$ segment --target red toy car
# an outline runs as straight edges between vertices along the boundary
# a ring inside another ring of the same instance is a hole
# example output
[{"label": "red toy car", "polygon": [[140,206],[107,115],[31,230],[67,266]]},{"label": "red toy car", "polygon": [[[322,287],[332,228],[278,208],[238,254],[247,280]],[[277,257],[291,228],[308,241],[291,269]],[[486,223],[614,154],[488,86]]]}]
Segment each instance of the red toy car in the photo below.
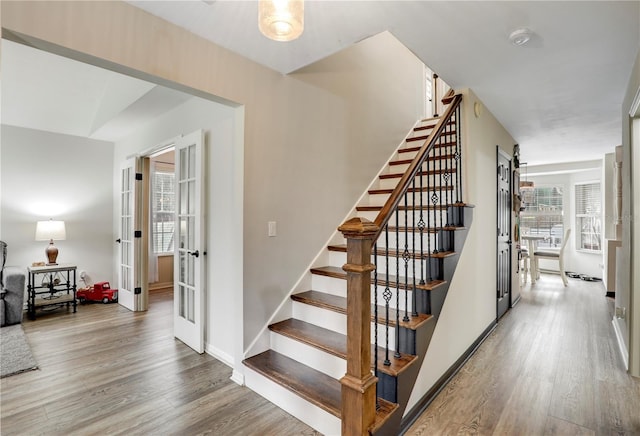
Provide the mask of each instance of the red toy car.
[{"label": "red toy car", "polygon": [[105,304],[117,301],[118,295],[118,289],[111,289],[108,281],[97,283],[90,287],[86,288],[82,288],[77,291],[77,297],[81,303],[88,301],[101,301]]}]

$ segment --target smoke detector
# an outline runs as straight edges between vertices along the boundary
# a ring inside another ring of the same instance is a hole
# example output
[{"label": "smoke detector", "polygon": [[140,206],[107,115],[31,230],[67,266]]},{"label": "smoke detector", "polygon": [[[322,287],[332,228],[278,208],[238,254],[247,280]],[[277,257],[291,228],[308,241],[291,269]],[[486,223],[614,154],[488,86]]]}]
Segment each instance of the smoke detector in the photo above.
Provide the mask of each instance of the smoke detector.
[{"label": "smoke detector", "polygon": [[522,46],[526,44],[531,38],[533,34],[530,30],[525,28],[521,28],[514,31],[509,35],[509,40],[513,45],[518,46]]}]

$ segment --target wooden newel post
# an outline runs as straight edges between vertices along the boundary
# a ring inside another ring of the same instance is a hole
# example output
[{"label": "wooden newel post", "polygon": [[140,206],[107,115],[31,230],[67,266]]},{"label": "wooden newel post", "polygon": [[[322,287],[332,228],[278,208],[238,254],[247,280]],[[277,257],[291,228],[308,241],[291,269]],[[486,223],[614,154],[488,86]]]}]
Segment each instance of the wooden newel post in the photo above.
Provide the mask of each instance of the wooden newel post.
[{"label": "wooden newel post", "polygon": [[377,379],[371,371],[371,272],[376,268],[371,262],[372,243],[379,227],[364,218],[352,218],[338,228],[347,240],[347,263],[342,267],[347,273],[347,372],[341,380],[342,388],[342,436],[368,435],[375,418],[376,388]]}]

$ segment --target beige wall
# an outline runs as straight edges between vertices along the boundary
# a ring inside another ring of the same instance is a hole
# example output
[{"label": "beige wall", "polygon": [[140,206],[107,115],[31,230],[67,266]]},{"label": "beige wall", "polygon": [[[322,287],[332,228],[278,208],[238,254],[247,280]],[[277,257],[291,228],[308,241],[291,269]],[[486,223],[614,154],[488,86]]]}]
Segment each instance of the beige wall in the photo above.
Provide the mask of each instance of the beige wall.
[{"label": "beige wall", "polygon": [[[7,30],[37,46],[145,79],[198,92],[205,97],[243,105],[244,127],[236,136],[244,140],[244,165],[236,174],[244,172],[244,178],[230,180],[236,187],[244,185],[244,202],[232,212],[245,211],[233,220],[243,228],[244,246],[235,252],[243,257],[243,273],[234,292],[243,293],[244,345],[252,340],[328,237],[338,225],[406,132],[423,110],[422,96],[422,64],[387,34],[364,41],[355,47],[291,76],[284,76],[239,56],[125,3],[117,2],[52,2],[2,2],[2,26]],[[267,221],[278,221],[278,237],[267,238]],[[235,352],[237,366],[241,353]]]},{"label": "beige wall", "polygon": [[496,203],[496,144],[511,156],[515,141],[487,109],[483,108],[480,118],[474,116],[473,104],[480,101],[469,89],[464,94],[462,112],[465,174],[463,199],[474,206],[472,223],[453,279],[427,354],[410,399],[407,411],[411,409],[419,400],[496,318]]},{"label": "beige wall", "polygon": [[627,307],[627,319],[614,318],[614,322],[618,324],[620,329],[626,334],[627,346],[629,350],[629,370],[632,375],[640,377],[640,257],[637,253],[637,247],[640,247],[640,203],[639,199],[640,185],[640,135],[635,135],[633,142],[631,136],[632,122],[629,115],[630,108],[640,88],[640,52],[632,71],[622,107],[623,183],[623,198],[622,273],[623,279],[621,288],[616,290],[616,307]]}]

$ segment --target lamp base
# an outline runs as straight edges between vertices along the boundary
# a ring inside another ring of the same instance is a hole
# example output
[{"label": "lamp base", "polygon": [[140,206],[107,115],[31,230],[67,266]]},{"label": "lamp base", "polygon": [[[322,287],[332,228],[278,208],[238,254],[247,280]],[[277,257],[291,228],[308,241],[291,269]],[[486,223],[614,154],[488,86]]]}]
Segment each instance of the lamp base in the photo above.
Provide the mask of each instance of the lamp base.
[{"label": "lamp base", "polygon": [[56,262],[58,254],[58,249],[54,246],[53,241],[54,240],[50,240],[50,243],[45,250],[48,260],[47,266],[58,265]]}]

